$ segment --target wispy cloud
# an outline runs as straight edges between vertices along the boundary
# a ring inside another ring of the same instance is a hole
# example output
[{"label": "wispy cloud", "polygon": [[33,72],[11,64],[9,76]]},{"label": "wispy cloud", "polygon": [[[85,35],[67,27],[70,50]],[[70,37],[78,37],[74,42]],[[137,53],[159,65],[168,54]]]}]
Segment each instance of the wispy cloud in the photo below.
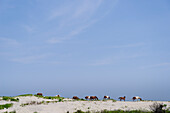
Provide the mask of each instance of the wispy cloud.
[{"label": "wispy cloud", "polygon": [[133,44],[120,45],[110,46],[106,48],[130,48],[144,46],[146,44],[144,43],[137,43]]},{"label": "wispy cloud", "polygon": [[0,37],[0,46],[3,47],[15,47],[20,45],[19,42],[18,42],[15,40],[8,38]]},{"label": "wispy cloud", "polygon": [[49,43],[54,44],[58,43],[62,43],[64,39],[63,39],[52,38],[46,41]]},{"label": "wispy cloud", "polygon": [[29,25],[22,25],[22,26],[27,32],[31,32],[35,31],[34,27],[33,27]]},{"label": "wispy cloud", "polygon": [[94,23],[95,23],[95,20],[83,26],[81,26],[75,29],[70,31],[68,34],[61,38],[52,38],[48,40],[47,39],[47,43],[56,44],[57,43],[61,43],[66,40],[68,40],[82,32],[87,28]]},{"label": "wispy cloud", "polygon": [[130,55],[118,55],[107,57],[100,59],[99,59],[95,61],[92,62],[94,63],[90,63],[90,65],[95,66],[100,66],[113,64],[119,62],[123,60],[127,60],[136,58],[144,56],[145,55],[139,54],[134,54]]},{"label": "wispy cloud", "polygon": [[45,58],[49,55],[37,55],[33,56],[28,56],[17,58],[11,59],[11,61],[21,63],[35,63],[36,61],[36,63],[40,60]]},{"label": "wispy cloud", "polygon": [[[70,4],[66,4],[62,7],[58,8],[53,11],[50,12],[52,12],[49,17],[49,21],[55,21],[55,20],[59,21],[59,28],[58,26],[59,32],[64,32],[64,35],[60,36],[58,36],[58,32],[56,36],[56,38],[48,39],[47,42],[52,44],[60,42],[66,40],[70,39],[75,36],[81,33],[85,30],[91,26],[99,20],[104,16],[107,14],[108,14],[108,10],[112,10],[109,7],[107,11],[99,12],[102,14],[97,16],[96,15],[97,11],[102,7],[103,2],[106,2],[103,0],[85,0],[83,1],[71,2]],[[62,36],[62,40],[61,38]]]},{"label": "wispy cloud", "polygon": [[108,65],[112,63],[113,63],[113,58],[105,58],[107,59],[102,59],[94,62],[89,65],[93,66],[97,66]]},{"label": "wispy cloud", "polygon": [[152,68],[161,67],[166,66],[170,66],[170,63],[168,62],[164,62],[166,63],[162,63],[150,65],[141,67],[141,69]]}]

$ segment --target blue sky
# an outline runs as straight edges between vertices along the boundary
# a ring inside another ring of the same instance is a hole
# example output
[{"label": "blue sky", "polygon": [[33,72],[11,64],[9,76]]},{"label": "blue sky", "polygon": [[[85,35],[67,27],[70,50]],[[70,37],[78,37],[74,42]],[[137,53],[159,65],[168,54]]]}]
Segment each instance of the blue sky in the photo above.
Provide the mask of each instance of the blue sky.
[{"label": "blue sky", "polygon": [[96,95],[100,97],[108,95],[116,99],[120,96],[126,95],[128,99],[137,95],[150,100],[170,100],[170,85],[169,83],[170,75],[170,1],[168,0],[113,0],[64,0],[49,0],[0,0],[0,87],[0,95],[17,95],[27,93],[33,93],[42,92],[46,95],[53,95],[60,94],[66,97],[71,97],[75,95],[82,97],[89,95]]}]

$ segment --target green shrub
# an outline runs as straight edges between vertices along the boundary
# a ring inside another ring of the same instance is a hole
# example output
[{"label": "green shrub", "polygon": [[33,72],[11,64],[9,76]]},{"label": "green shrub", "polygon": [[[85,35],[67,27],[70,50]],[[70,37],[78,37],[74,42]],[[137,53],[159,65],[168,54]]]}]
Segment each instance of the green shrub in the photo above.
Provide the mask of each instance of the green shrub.
[{"label": "green shrub", "polygon": [[23,96],[33,96],[33,94],[25,94],[21,95],[18,95],[18,97]]},{"label": "green shrub", "polygon": [[16,98],[14,98],[9,99],[12,101],[17,101],[18,103],[19,99],[19,98],[14,99]]},{"label": "green shrub", "polygon": [[18,102],[19,100],[19,98],[16,98],[16,99],[12,97],[9,97],[5,96],[1,99],[8,101],[8,100],[13,101],[14,101]]},{"label": "green shrub", "polygon": [[16,111],[6,112],[8,111],[2,113],[16,113]]},{"label": "green shrub", "polygon": [[0,105],[0,109],[5,109],[3,108],[9,109],[7,108],[12,107],[13,104],[11,103],[9,104]]},{"label": "green shrub", "polygon": [[16,111],[11,111],[13,112],[8,112],[11,113],[16,113]]},{"label": "green shrub", "polygon": [[116,102],[116,100],[114,99],[109,99],[113,101],[111,102]]},{"label": "green shrub", "polygon": [[1,99],[6,100],[10,100],[11,98],[12,97],[3,96],[3,98]]},{"label": "green shrub", "polygon": [[78,110],[75,112],[73,113],[86,113],[82,111],[80,111],[82,110]]},{"label": "green shrub", "polygon": [[37,95],[33,95],[40,98],[49,99],[53,99],[51,100],[56,99],[64,99],[64,97],[51,96],[45,96]]},{"label": "green shrub", "polygon": [[151,112],[147,112],[139,110],[125,111],[121,110],[111,111],[104,110],[100,112],[95,112],[98,113],[153,113]]},{"label": "green shrub", "polygon": [[167,104],[164,104],[163,107],[167,107]]},{"label": "green shrub", "polygon": [[[111,111],[105,110],[101,110],[103,111],[92,112],[93,113],[153,113],[151,112],[147,111],[149,112],[145,111],[147,112],[139,110],[126,111],[120,110]],[[90,111],[84,112],[80,110],[78,110],[75,112],[73,113],[91,113]]]},{"label": "green shrub", "polygon": [[39,95],[33,95],[37,97],[43,98],[43,96]]},{"label": "green shrub", "polygon": [[60,97],[59,102],[60,102],[64,99],[62,99]]}]

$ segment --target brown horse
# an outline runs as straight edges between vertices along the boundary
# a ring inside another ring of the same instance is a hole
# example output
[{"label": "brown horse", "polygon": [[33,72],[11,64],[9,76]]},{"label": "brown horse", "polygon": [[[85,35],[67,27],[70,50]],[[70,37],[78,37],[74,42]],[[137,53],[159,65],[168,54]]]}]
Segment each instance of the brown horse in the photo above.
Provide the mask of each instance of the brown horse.
[{"label": "brown horse", "polygon": [[86,100],[90,100],[90,96],[86,96],[85,98]]},{"label": "brown horse", "polygon": [[90,96],[90,100],[98,100],[98,97],[96,96]]},{"label": "brown horse", "polygon": [[38,96],[43,96],[43,94],[41,93],[37,93]]},{"label": "brown horse", "polygon": [[104,96],[103,100],[104,99],[110,99],[110,97],[108,96]]},{"label": "brown horse", "polygon": [[124,100],[125,101],[126,96],[122,97],[117,98],[121,100],[119,101]]},{"label": "brown horse", "polygon": [[143,99],[137,96],[133,97],[132,99],[134,102],[137,98],[137,102],[139,98],[141,102],[142,100]]},{"label": "brown horse", "polygon": [[72,100],[73,99],[80,99],[76,96],[73,96]]},{"label": "brown horse", "polygon": [[56,97],[60,97],[60,95],[56,95]]}]

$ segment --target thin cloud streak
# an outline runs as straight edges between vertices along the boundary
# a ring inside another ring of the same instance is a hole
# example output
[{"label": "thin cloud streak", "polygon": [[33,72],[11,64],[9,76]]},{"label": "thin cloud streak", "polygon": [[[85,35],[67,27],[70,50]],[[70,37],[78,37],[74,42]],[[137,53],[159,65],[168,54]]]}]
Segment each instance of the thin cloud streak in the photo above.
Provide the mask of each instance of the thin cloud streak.
[{"label": "thin cloud streak", "polygon": [[[56,10],[56,12],[54,12],[49,16],[49,20],[53,20],[53,21],[58,18],[60,18],[59,21],[60,21],[59,25],[59,29],[62,31],[63,31],[67,28],[70,28],[74,30],[68,30],[65,34],[64,36],[55,36],[56,38],[49,39],[45,42],[53,44],[57,43],[62,42],[65,40],[71,39],[73,37],[81,33],[86,29],[88,28],[101,19],[109,13],[112,8],[107,10],[110,10],[108,11],[107,11],[100,16],[101,17],[96,18],[93,17],[100,7],[104,1],[102,0],[95,1],[87,0],[86,1],[82,1],[78,3],[80,5],[72,4],[67,4],[67,6],[61,8]],[[57,38],[59,37],[64,37],[62,38]],[[61,18],[61,22],[60,20]]]},{"label": "thin cloud streak", "polygon": [[165,63],[156,64],[152,65],[148,65],[148,66],[141,67],[141,69],[154,68],[159,67],[168,66],[169,68],[170,64],[169,62],[165,62]]},{"label": "thin cloud streak", "polygon": [[26,31],[31,33],[35,31],[34,27],[28,25],[24,25],[22,26]]},{"label": "thin cloud streak", "polygon": [[99,66],[108,65],[112,63],[113,63],[113,59],[103,59],[99,61],[96,61],[96,62],[89,64],[92,66]]},{"label": "thin cloud streak", "polygon": [[50,55],[36,55],[34,56],[29,56],[18,58],[11,59],[11,61],[21,63],[32,63],[37,62],[42,59],[46,58],[46,57]]},{"label": "thin cloud streak", "polygon": [[52,39],[47,40],[47,43],[54,44],[58,43],[62,43],[63,41],[63,39],[52,38]]},{"label": "thin cloud streak", "polygon": [[128,55],[125,55],[121,56],[123,55],[119,56],[114,56],[105,58],[98,60],[93,63],[91,63],[88,65],[95,66],[100,66],[114,64],[116,62],[118,62],[122,60],[128,59],[132,59],[144,56],[145,55],[139,54],[133,54],[135,55],[130,55],[126,56]]},{"label": "thin cloud streak", "polygon": [[8,38],[0,37],[0,46],[5,47],[15,47],[20,45],[19,42],[18,42],[15,40]]},{"label": "thin cloud streak", "polygon": [[144,43],[137,43],[133,44],[121,45],[111,46],[107,48],[130,48],[144,46],[146,44]]},{"label": "thin cloud streak", "polygon": [[79,27],[71,31],[69,31],[71,32],[64,37],[62,38],[52,38],[46,41],[48,43],[54,44],[58,43],[62,43],[63,41],[68,40],[72,38],[82,32],[87,28],[96,22],[98,20],[93,20],[93,21],[86,25],[82,26]]}]

